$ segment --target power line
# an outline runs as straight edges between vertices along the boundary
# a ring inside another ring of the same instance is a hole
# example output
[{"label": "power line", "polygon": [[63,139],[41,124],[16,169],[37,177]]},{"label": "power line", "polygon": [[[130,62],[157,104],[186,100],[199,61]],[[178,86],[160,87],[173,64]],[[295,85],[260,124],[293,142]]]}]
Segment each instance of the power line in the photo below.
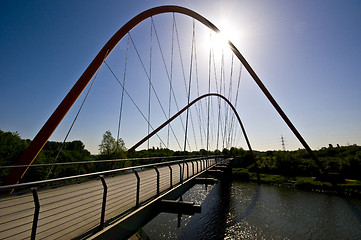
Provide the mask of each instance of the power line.
[{"label": "power line", "polygon": [[283,151],[286,151],[284,139],[283,135],[281,135],[281,142]]}]

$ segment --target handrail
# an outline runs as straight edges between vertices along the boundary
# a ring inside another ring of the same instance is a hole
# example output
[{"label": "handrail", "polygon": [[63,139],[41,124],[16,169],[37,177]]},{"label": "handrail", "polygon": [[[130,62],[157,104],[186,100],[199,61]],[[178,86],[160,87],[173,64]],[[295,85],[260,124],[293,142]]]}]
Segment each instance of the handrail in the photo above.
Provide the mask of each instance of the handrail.
[{"label": "handrail", "polygon": [[[182,158],[182,160],[184,156],[183,155],[181,156],[171,156],[157,157],[137,158],[126,158],[122,159],[102,160],[93,160],[74,162],[55,163],[41,164],[33,164],[29,166],[30,167],[37,167],[56,166],[71,165],[84,164],[101,163],[116,162],[129,161],[148,160],[166,159],[173,158]],[[0,166],[0,169],[13,168],[15,168],[28,167],[28,165],[9,165],[7,166]],[[192,157],[200,157],[203,155],[196,155]],[[213,155],[211,156],[215,156],[217,155]]]},{"label": "handrail", "polygon": [[[157,166],[168,165],[171,163],[175,163],[182,162],[185,160],[181,159],[183,160],[177,160],[150,164],[142,165],[131,167],[116,169],[97,172],[78,175],[59,178],[39,181],[25,183],[0,186],[0,192],[5,191],[11,189],[23,189],[35,187],[42,185],[47,184],[64,181],[68,180],[72,180],[87,177],[91,177],[119,172],[133,170],[141,168],[147,168]],[[192,158],[185,159],[186,162],[191,161],[204,159],[215,158],[224,157],[220,155],[216,156],[206,156],[202,157]]]}]

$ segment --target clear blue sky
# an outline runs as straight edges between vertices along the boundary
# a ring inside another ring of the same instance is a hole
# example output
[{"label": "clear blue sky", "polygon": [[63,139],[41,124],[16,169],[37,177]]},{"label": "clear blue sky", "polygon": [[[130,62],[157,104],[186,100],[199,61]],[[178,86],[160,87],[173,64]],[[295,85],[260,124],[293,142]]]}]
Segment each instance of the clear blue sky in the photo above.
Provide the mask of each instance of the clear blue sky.
[{"label": "clear blue sky", "polygon": [[[287,1],[283,0],[267,1],[138,1],[34,1],[0,0],[0,130],[18,132],[22,138],[33,138],[102,47],[118,29],[135,15],[151,7],[168,4],[180,5],[194,10],[207,18],[222,30],[222,26],[236,35],[232,42],[242,53],[288,116],[312,148],[316,149],[331,144],[361,144],[361,1]],[[243,75],[239,111],[254,150],[281,149],[280,136],[285,136],[286,149],[297,149],[301,146],[249,77]],[[119,87],[103,67],[95,84],[94,89],[68,140],[81,139],[92,153],[96,153],[103,134],[108,128],[116,136],[119,107],[119,94],[108,90]],[[128,119],[128,125],[122,127],[122,135],[128,148],[146,134],[146,124]],[[138,60],[132,48],[127,81],[135,83],[129,85],[129,92],[143,92],[134,99],[147,98],[148,84],[137,85],[130,72],[136,74],[143,71],[138,62],[137,68],[130,64]],[[140,50],[150,42],[149,37],[149,20],[133,32]],[[115,67],[119,64],[118,76],[122,76],[126,40],[121,42],[119,51],[109,58],[109,64]],[[77,110],[72,110],[50,140],[62,141]],[[182,16],[177,16],[178,29],[184,37],[192,33],[191,24],[183,23]],[[157,30],[162,35],[163,22],[166,26],[166,17],[154,17]],[[156,128],[163,120],[156,121],[157,114],[153,114],[152,123]],[[143,58],[147,59],[148,49],[141,53]],[[137,112],[129,110],[126,116],[131,116]],[[159,147],[159,141],[155,140],[151,144]],[[153,38],[153,49],[158,48]],[[141,106],[146,113],[147,106]],[[184,87],[181,79],[179,87]],[[241,139],[239,145],[245,147]],[[125,104],[131,105],[128,98]]]}]

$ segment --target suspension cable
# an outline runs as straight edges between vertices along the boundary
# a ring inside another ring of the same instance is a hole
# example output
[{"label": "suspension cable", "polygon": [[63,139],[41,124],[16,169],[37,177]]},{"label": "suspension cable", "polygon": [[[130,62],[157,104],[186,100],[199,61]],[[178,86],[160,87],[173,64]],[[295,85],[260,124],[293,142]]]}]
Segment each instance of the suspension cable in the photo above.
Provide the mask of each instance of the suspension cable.
[{"label": "suspension cable", "polygon": [[[195,35],[195,23],[193,19],[193,23],[192,40],[191,52],[190,65],[190,72],[189,77],[188,90],[187,105],[190,103],[191,87],[192,74],[193,56],[194,39]],[[187,137],[188,127],[189,109],[190,108],[187,108],[186,115],[185,133],[184,142],[184,154],[182,172],[181,181],[183,184],[184,173],[184,169],[186,150]]]},{"label": "suspension cable", "polygon": [[119,142],[120,132],[122,116],[123,104],[124,97],[125,83],[126,77],[127,65],[128,59],[129,41],[129,36],[128,34],[127,43],[126,54],[125,58],[125,62],[123,78],[122,90],[121,97],[120,107],[119,116],[118,128],[117,135],[117,154],[119,158]]},{"label": "suspension cable", "polygon": [[[210,114],[210,98],[207,99],[208,106],[207,104],[207,112],[207,148],[206,146],[207,151],[207,155],[208,157],[209,147],[209,136]],[[210,46],[209,52],[208,69],[208,93],[212,92],[211,91],[211,61],[212,49]],[[212,39],[212,37],[211,32],[210,34],[210,43]]]},{"label": "suspension cable", "polygon": [[[65,143],[76,121],[81,111],[88,96],[91,90],[99,72],[100,68],[99,68],[95,75],[89,88],[83,100],[73,121],[66,135],[58,152],[53,162],[54,163],[56,163],[61,151],[62,151],[65,145]],[[46,177],[46,181],[49,178],[50,174],[53,169],[53,165],[49,170]],[[108,54],[108,50],[103,58],[105,59]]]},{"label": "suspension cable", "polygon": [[[230,74],[229,87],[228,94],[228,98],[232,103],[232,90],[233,74],[234,56],[235,55],[231,54],[231,65]],[[233,119],[231,118],[230,122],[230,126],[229,131],[227,135],[226,145],[228,149],[231,145],[230,144],[230,137],[232,130],[233,132],[232,123]],[[229,112],[227,107],[227,117],[228,119]]]},{"label": "suspension cable", "polygon": [[[243,70],[242,66],[243,66],[240,62],[240,67],[239,71],[237,87],[235,99],[235,108],[236,108],[238,103],[238,99],[240,87],[242,72],[242,68]],[[233,146],[236,136],[237,132],[236,130],[232,136],[231,142]],[[235,124],[232,124],[232,129],[234,125]],[[235,121],[234,115],[233,118]],[[232,122],[233,123],[236,121]]]},{"label": "suspension cable", "polygon": [[[191,60],[190,75],[190,79],[191,79],[191,78],[193,66],[192,62],[194,57],[194,62],[197,62],[196,61],[195,54],[196,49],[195,47],[196,43],[195,36],[195,22],[193,22],[193,30],[192,45]],[[196,137],[194,123],[191,109],[189,110],[191,123],[193,135],[195,147],[196,150],[199,150]],[[190,80],[189,83],[189,96],[190,98],[191,81],[192,80]],[[197,110],[197,103],[195,106]],[[190,100],[191,99],[188,99],[188,104]],[[196,63],[194,65],[197,67]],[[196,73],[197,73],[197,69],[196,69]]]},{"label": "suspension cable", "polygon": [[[220,120],[220,113],[221,103],[219,99],[218,102],[218,115],[217,132],[216,145],[216,149],[219,150],[219,136]],[[221,84],[220,82],[220,87],[218,91],[217,84],[217,78],[216,80],[216,89],[217,93],[222,94],[221,91]],[[214,51],[213,54],[213,62],[215,75],[216,77],[216,70],[215,66]]]},{"label": "suspension cable", "polygon": [[[222,49],[221,67],[221,84],[223,92],[223,95],[221,90],[221,93],[222,95],[226,96],[226,90],[225,86],[226,82],[225,76],[224,63],[224,46]],[[225,119],[223,128],[221,125],[221,127],[223,131],[221,131],[222,137],[222,151],[224,148],[224,141],[227,128],[226,119]],[[226,105],[224,104],[223,103],[224,107],[224,111],[226,109]],[[223,123],[223,118],[221,122]],[[222,115],[223,117],[223,112]]]},{"label": "suspension cable", "polygon": [[[149,78],[148,95],[148,123],[151,123],[150,122],[151,108],[151,94],[152,76],[152,40],[153,30],[153,26],[151,23],[150,38],[150,45],[149,62]],[[149,147],[150,139],[148,139],[147,144],[147,148],[149,151]],[[149,124],[148,125],[148,135],[150,132],[150,128]],[[151,19],[153,19],[152,16]]]},{"label": "suspension cable", "polygon": [[[174,27],[175,29],[174,22],[174,13],[173,11],[172,31],[172,35],[171,52],[171,57],[170,72],[170,76],[169,80],[170,84],[169,97],[169,104],[168,115],[168,119],[170,118],[171,108],[171,102],[172,98],[171,91],[174,94],[172,86],[173,74],[173,65],[174,47]],[[170,127],[168,124],[167,135],[167,148],[169,148],[169,133]],[[163,52],[162,55],[163,57]],[[158,40],[158,37],[157,38]],[[176,104],[177,106],[177,103]]]},{"label": "suspension cable", "polygon": [[[160,51],[162,58],[163,64],[166,71],[167,76],[170,86],[170,91],[168,107],[168,120],[170,116],[171,106],[171,94],[172,94],[174,99],[177,111],[179,111],[179,107],[178,104],[173,88],[172,80],[173,68],[173,51],[174,45],[173,47],[174,37],[174,30],[175,26],[174,21],[174,17],[173,15],[173,20],[172,37],[172,41],[171,60],[171,73],[169,74],[167,66],[165,60],[163,52],[158,35],[156,29],[156,27],[152,17],[151,19],[153,26],[154,31],[157,41]],[[169,142],[169,128],[171,128],[171,125],[168,125],[168,129],[167,146],[168,148]],[[185,130],[182,118],[180,115],[180,120],[182,124],[183,130]]]},{"label": "suspension cable", "polygon": [[[200,135],[200,139],[202,148],[204,147],[203,136],[203,132],[205,136],[205,134],[203,131],[204,128],[203,125],[202,117],[204,112],[203,111],[202,105],[200,102],[195,105],[198,120]],[[199,85],[198,65],[197,62],[198,62],[197,55],[196,43],[195,42],[194,49],[195,68],[196,76],[197,95],[198,96],[200,96]]]},{"label": "suspension cable", "polygon": [[[181,66],[183,77],[186,93],[187,95],[187,88],[186,77],[184,68],[183,59],[182,55],[181,50],[179,39],[178,30],[175,17],[173,14],[174,19],[175,29],[177,42],[178,46],[178,50],[180,58]],[[190,150],[191,148],[190,143],[188,141],[188,146]],[[183,124],[183,120],[182,122],[183,130],[185,131],[184,125]]]},{"label": "suspension cable", "polygon": [[[154,129],[154,127],[147,121],[147,117],[145,115],[141,110],[137,104],[136,104],[134,100],[130,95],[126,89],[124,87],[113,71],[107,63],[108,62],[104,61],[105,64],[108,68],[112,74],[113,76],[120,85],[124,90],[125,93],[129,98],[137,109],[144,119],[150,126],[152,129],[153,131]],[[156,134],[160,141],[164,144],[163,140],[161,138],[158,134]]]},{"label": "suspension cable", "polygon": [[[130,39],[139,59],[148,79],[149,82],[149,77],[148,72],[147,72],[143,62],[138,51],[131,35],[128,33],[130,37]],[[167,115],[160,100],[158,95],[154,88],[153,84],[150,83],[152,89],[154,93],[164,115],[167,120]],[[182,148],[179,143],[178,138],[177,138],[175,133],[171,125],[170,126],[171,130],[181,150]],[[163,142],[162,142],[163,144],[165,143]]]}]

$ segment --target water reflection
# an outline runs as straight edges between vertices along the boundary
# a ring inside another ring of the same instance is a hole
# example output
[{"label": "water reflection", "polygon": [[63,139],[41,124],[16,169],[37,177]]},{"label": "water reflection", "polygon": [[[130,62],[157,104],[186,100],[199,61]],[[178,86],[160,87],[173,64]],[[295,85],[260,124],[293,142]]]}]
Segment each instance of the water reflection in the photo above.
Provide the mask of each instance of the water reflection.
[{"label": "water reflection", "polygon": [[280,187],[239,182],[221,182],[205,189],[203,185],[197,185],[182,197],[186,201],[194,201],[199,204],[202,202],[202,213],[191,216],[183,216],[181,227],[177,229],[177,214],[161,214],[142,229],[150,239],[361,239],[361,200],[353,198],[343,198],[338,196],[302,191]]},{"label": "water reflection", "polygon": [[[230,203],[231,183],[230,181],[221,181],[213,187],[212,191],[209,194],[202,204],[202,213],[191,217],[189,223],[180,234],[178,237],[180,239],[199,239],[200,237],[203,239],[223,239],[225,232],[227,220]],[[191,195],[190,197],[195,197]]]},{"label": "water reflection", "polygon": [[[310,192],[306,192],[293,189],[263,185],[258,186],[246,183],[240,183],[234,182],[232,187],[243,194],[233,194],[230,210],[231,215],[237,216],[228,227],[225,236],[226,239],[361,239],[361,227],[359,219],[355,213],[356,211],[350,211],[346,202],[353,202],[352,206],[355,210],[360,208],[361,204],[360,199],[347,199],[337,196]],[[244,206],[250,201],[247,193],[251,188],[258,192],[258,196],[252,211],[248,211]],[[248,212],[246,216],[243,213]]]},{"label": "water reflection", "polygon": [[358,220],[361,225],[361,206],[356,203],[356,205],[354,201],[347,199],[345,199],[345,201],[347,205],[353,213]]}]

